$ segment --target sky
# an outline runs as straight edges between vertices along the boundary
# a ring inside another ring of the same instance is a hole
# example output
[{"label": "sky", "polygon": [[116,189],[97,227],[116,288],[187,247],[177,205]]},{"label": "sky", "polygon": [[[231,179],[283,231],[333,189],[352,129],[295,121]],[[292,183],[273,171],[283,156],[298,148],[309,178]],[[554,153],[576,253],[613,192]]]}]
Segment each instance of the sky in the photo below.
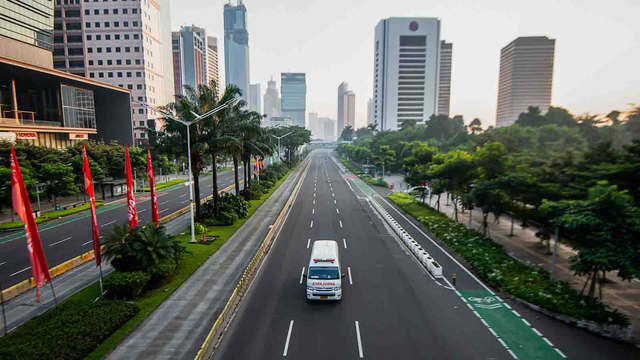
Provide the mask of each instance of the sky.
[{"label": "sky", "polygon": [[[576,115],[587,113],[603,115],[614,109],[626,111],[632,103],[640,104],[640,21],[640,0],[458,0],[436,1],[414,0],[243,0],[247,8],[250,54],[250,83],[260,83],[263,94],[272,76],[280,88],[280,72],[305,72],[307,84],[307,112],[316,112],[321,116],[337,119],[337,87],[345,80],[356,95],[356,128],[366,126],[367,101],[373,94],[373,48],[375,27],[380,20],[391,17],[438,17],[441,21],[441,39],[453,42],[451,115],[463,115],[467,123],[477,116],[485,127],[495,124],[500,49],[519,36],[547,36],[556,40],[552,105],[564,107]],[[224,44],[223,5],[229,1],[217,0],[171,0],[172,30],[178,30],[180,26],[193,24],[206,29],[208,36],[218,37],[220,78],[224,84]]]}]

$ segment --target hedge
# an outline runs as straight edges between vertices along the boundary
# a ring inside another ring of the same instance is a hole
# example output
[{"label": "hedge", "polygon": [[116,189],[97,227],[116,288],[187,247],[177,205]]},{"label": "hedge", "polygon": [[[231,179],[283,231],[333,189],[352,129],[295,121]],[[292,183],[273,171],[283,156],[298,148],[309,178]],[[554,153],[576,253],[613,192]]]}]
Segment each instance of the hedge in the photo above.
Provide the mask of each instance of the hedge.
[{"label": "hedge", "polygon": [[468,262],[483,280],[522,300],[556,313],[566,315],[576,319],[590,321],[600,324],[627,326],[629,322],[628,317],[616,309],[612,309],[608,307],[598,299],[592,299],[574,289],[565,281],[550,281],[550,273],[546,270],[524,264],[510,257],[505,251],[503,246],[473,230],[469,230],[463,225],[447,218],[436,212],[414,201],[410,204],[406,200],[407,194],[393,194],[388,197],[413,215],[414,211],[409,210],[411,206],[416,206],[430,210],[429,215],[417,216],[418,220],[437,237]]},{"label": "hedge", "polygon": [[114,332],[140,311],[138,305],[122,301],[99,301],[95,303],[78,300],[69,300],[64,302],[42,315],[28,321],[5,337],[0,339],[0,359],[25,360],[37,359],[42,360],[82,360]]},{"label": "hedge", "polygon": [[131,300],[138,296],[142,291],[144,287],[151,279],[151,275],[141,271],[127,272],[122,272],[117,270],[104,278],[104,289],[106,292],[106,296],[113,299],[127,299]]}]

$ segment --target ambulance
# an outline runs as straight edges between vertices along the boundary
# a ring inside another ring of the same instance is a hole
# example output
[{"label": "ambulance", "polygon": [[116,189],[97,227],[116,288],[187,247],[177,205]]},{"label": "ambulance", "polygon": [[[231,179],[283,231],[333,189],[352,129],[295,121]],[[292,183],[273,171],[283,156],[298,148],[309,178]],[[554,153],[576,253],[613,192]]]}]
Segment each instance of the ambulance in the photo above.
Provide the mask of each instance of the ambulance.
[{"label": "ambulance", "polygon": [[336,241],[330,240],[316,240],[313,245],[307,273],[303,275],[307,280],[307,287],[306,291],[307,299],[312,300],[340,300],[342,297],[341,279],[345,277],[341,270],[341,266],[339,254],[339,247]]}]

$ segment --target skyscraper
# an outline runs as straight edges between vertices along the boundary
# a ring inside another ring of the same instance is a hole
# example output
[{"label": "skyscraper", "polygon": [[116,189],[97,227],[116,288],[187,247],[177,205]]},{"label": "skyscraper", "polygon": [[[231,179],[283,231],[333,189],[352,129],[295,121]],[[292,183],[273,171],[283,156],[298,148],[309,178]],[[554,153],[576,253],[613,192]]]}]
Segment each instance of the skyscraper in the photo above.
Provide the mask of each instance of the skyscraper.
[{"label": "skyscraper", "polygon": [[369,98],[367,102],[367,125],[369,125],[373,123],[373,117],[372,119],[373,110],[372,105],[373,107],[373,99],[371,98]]},{"label": "skyscraper", "polygon": [[260,93],[261,95],[261,87],[259,83],[255,84],[251,84],[250,87],[250,97],[251,101],[250,105],[250,109],[259,113],[262,114],[261,98]]},{"label": "skyscraper", "polygon": [[390,18],[381,20],[375,28],[374,57],[374,103],[373,122],[378,124],[379,130],[392,130],[399,129],[404,121],[411,120],[420,123],[425,123],[437,110],[440,39],[440,21],[436,18]]},{"label": "skyscraper", "polygon": [[211,80],[216,82],[216,89],[220,97],[222,95],[220,92],[221,86],[219,78],[219,70],[218,51],[217,38],[215,37],[207,36],[207,84],[211,84]]},{"label": "skyscraper", "polygon": [[337,113],[337,130],[340,134],[345,125],[345,122],[344,118],[345,114],[344,103],[344,96],[348,89],[348,82],[343,82],[338,86]]},{"label": "skyscraper", "polygon": [[306,127],[306,77],[305,73],[281,73],[281,111],[283,116],[291,116],[293,124],[302,127]]},{"label": "skyscraper", "polygon": [[355,131],[355,92],[348,90],[344,95],[344,115],[343,119],[344,121],[344,126],[351,126]]},{"label": "skyscraper", "polygon": [[[47,2],[31,0],[17,2],[12,2],[3,1],[0,7],[0,56],[10,58],[45,68],[53,68],[52,52],[54,45],[54,16],[59,20],[63,15],[59,12],[54,13],[54,1]],[[79,9],[74,9],[73,16],[68,17],[80,17],[80,5],[75,6]],[[71,30],[77,26],[74,21],[67,30]],[[26,44],[33,46],[24,46]]]},{"label": "skyscraper", "polygon": [[496,127],[511,125],[516,121],[520,113],[526,112],[529,106],[537,106],[544,114],[549,108],[551,103],[555,44],[555,39],[550,39],[544,35],[539,37],[519,37],[503,48],[501,53]]},{"label": "skyscraper", "polygon": [[193,26],[184,26],[178,31],[172,33],[172,46],[174,62],[174,74],[175,90],[176,94],[184,95],[184,87],[189,86],[195,89],[200,85],[208,83],[207,64],[207,57],[206,34],[204,29]]},{"label": "skyscraper", "polygon": [[452,63],[452,52],[453,44],[443,40],[440,45],[439,68],[438,100],[438,109],[437,113],[441,115],[445,115],[449,116],[450,112],[450,99],[451,85]]},{"label": "skyscraper", "polygon": [[[132,91],[134,99],[157,107],[174,100],[165,98],[170,91],[166,89],[167,83],[164,78],[163,71],[168,57],[163,55],[163,50],[169,47],[161,42],[168,37],[163,29],[171,25],[161,23],[162,19],[168,19],[169,6],[163,7],[159,4],[167,4],[166,0],[161,0],[159,3],[146,0],[127,3],[121,2],[92,2],[86,1],[82,3],[86,57],[88,67],[86,72],[89,78],[126,88]],[[135,142],[139,144],[148,142],[144,127],[159,128],[162,124],[156,124],[161,114],[134,103],[134,114],[133,118]]]},{"label": "skyscraper", "polygon": [[318,113],[314,112],[309,112],[308,117],[308,127],[307,127],[312,133],[312,137],[318,139],[318,138],[322,138],[323,134],[323,130],[321,126],[321,124],[319,120]]},{"label": "skyscraper", "polygon": [[278,90],[276,86],[276,82],[272,79],[268,82],[268,87],[265,92],[264,97],[264,108],[263,110],[267,117],[265,121],[265,126],[269,126],[269,121],[271,117],[276,116],[280,116],[280,105],[281,107],[280,100]]},{"label": "skyscraper", "polygon": [[319,118],[320,126],[322,130],[322,133],[321,138],[324,140],[329,141],[333,141],[335,140],[335,136],[336,120],[333,120],[327,117],[321,117],[323,118]]},{"label": "skyscraper", "polygon": [[230,4],[224,4],[225,54],[225,73],[226,83],[235,85],[242,91],[242,98],[249,105],[250,101],[249,85],[250,81],[249,66],[249,53],[247,17],[247,12],[242,0],[238,0],[237,7]]},{"label": "skyscraper", "polygon": [[171,19],[170,0],[155,0],[160,6],[160,24],[162,25],[160,30],[161,36],[162,68],[162,73],[164,80],[163,89],[165,96],[164,100],[165,104],[171,102],[175,101],[175,86],[173,74],[173,63],[172,42]]}]

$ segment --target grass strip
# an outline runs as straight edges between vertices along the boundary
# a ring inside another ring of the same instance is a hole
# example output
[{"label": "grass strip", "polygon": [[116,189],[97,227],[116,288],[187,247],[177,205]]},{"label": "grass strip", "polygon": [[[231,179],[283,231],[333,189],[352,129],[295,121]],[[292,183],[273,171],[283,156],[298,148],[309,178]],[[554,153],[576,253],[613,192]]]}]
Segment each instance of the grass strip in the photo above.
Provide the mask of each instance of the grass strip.
[{"label": "grass strip", "polygon": [[[94,350],[85,360],[98,360],[104,357],[148,316],[183,283],[236,232],[292,173],[291,169],[259,200],[251,200],[249,214],[246,219],[240,219],[234,225],[210,227],[206,235],[216,235],[220,238],[210,245],[189,244],[190,234],[186,233],[176,238],[187,245],[194,255],[185,257],[170,282],[159,287],[145,292],[135,302],[140,308],[140,312],[115,332]],[[96,282],[68,299],[80,299],[91,302],[99,296],[99,286]]]},{"label": "grass strip", "polygon": [[478,276],[486,282],[518,298],[552,312],[580,320],[586,320],[600,324],[626,326],[630,323],[628,317],[616,309],[612,309],[598,299],[592,299],[573,288],[568,282],[550,280],[550,273],[544,269],[524,264],[509,256],[502,245],[495,243],[492,239],[472,230],[467,229],[465,225],[458,223],[419,203],[408,194],[395,193],[389,195],[389,199],[415,218],[437,237],[472,266]]},{"label": "grass strip", "polygon": [[[55,211],[48,212],[35,219],[36,224],[40,224],[44,223],[78,213],[88,210],[91,204],[87,203],[77,207],[64,210],[59,212]],[[25,224],[21,221],[17,221],[15,222],[11,222],[0,225],[0,230],[6,230],[23,229]],[[100,200],[101,201],[96,201],[96,208],[100,207],[104,205],[104,201]]]}]

